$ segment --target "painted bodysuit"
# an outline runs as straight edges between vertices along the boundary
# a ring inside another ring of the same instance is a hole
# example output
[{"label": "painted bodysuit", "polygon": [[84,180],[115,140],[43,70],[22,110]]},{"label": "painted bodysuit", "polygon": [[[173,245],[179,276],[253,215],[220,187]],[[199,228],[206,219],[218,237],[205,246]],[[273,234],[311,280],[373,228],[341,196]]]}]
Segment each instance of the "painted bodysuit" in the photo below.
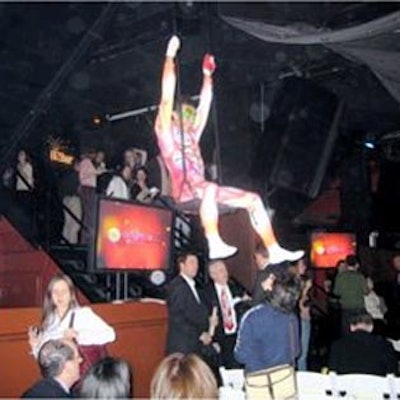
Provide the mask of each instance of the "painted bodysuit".
[{"label": "painted bodysuit", "polygon": [[[173,111],[176,83],[175,63],[174,58],[180,43],[172,43],[177,38],[173,37],[170,41],[163,68],[161,100],[155,124],[155,130],[161,154],[171,177],[173,198],[178,202],[183,202],[195,199],[200,199],[200,217],[208,243],[210,259],[225,258],[234,254],[238,248],[226,244],[221,238],[218,228],[218,204],[222,204],[236,208],[243,208],[248,211],[253,228],[258,233],[269,252],[271,263],[277,263],[288,260],[295,260],[300,258],[305,254],[301,251],[292,252],[285,250],[277,243],[268,214],[258,194],[231,187],[220,186],[205,179],[204,164],[201,154],[199,142],[208,118],[212,99],[213,80],[212,75],[215,69],[214,57],[206,53],[203,60],[203,81],[200,96],[199,104],[196,110],[191,111],[190,106],[182,105],[181,116]],[[176,47],[171,52],[171,43]]]}]

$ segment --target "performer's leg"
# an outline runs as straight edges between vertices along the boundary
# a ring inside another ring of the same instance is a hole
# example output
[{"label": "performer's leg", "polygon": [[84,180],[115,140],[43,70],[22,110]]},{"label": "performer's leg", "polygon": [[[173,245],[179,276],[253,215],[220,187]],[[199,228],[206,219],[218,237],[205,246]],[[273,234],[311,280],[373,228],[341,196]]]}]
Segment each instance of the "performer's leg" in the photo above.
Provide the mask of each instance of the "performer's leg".
[{"label": "performer's leg", "polygon": [[248,211],[251,223],[254,229],[260,236],[264,244],[268,249],[269,253],[269,257],[271,264],[279,263],[285,261],[294,261],[301,258],[305,253],[302,251],[294,251],[294,252],[283,249],[278,243],[272,227],[270,219],[261,199],[257,194],[230,187],[219,187],[217,193],[217,201],[219,202],[233,207],[244,208]]},{"label": "performer's leg", "polygon": [[233,255],[237,250],[237,248],[226,244],[222,239],[219,233],[218,226],[218,209],[216,200],[217,196],[218,186],[212,183],[207,183],[202,189],[201,195],[202,199],[200,207],[200,216],[209,248],[209,259],[226,258]]}]

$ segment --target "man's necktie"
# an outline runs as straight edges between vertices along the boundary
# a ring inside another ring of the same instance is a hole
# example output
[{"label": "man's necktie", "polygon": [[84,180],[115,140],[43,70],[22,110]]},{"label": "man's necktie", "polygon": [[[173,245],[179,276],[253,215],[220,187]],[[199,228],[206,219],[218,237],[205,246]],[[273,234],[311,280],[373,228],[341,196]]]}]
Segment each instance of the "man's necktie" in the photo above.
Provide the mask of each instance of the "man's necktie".
[{"label": "man's necktie", "polygon": [[229,296],[228,298],[227,288],[224,286],[221,291],[220,295],[220,299],[222,314],[223,322],[225,331],[232,331],[234,327],[234,321],[232,313],[232,308],[229,302]]}]

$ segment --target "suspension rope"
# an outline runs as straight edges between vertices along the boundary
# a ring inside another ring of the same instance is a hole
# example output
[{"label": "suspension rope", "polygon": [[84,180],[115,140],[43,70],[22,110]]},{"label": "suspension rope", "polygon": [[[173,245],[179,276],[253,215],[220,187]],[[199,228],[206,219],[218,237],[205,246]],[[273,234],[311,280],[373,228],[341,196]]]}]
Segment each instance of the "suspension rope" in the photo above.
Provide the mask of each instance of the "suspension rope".
[{"label": "suspension rope", "polygon": [[[182,90],[181,85],[180,62],[178,52],[175,58],[176,89],[176,99],[177,111],[179,119],[179,123],[181,146],[181,153],[182,163],[183,179],[180,186],[178,198],[182,195],[185,185],[187,185],[194,199],[197,196],[190,182],[187,178],[187,170],[185,148],[185,133],[183,128],[182,105]],[[178,5],[176,3],[173,8],[173,34],[178,36],[177,27],[177,14],[176,9]]]}]

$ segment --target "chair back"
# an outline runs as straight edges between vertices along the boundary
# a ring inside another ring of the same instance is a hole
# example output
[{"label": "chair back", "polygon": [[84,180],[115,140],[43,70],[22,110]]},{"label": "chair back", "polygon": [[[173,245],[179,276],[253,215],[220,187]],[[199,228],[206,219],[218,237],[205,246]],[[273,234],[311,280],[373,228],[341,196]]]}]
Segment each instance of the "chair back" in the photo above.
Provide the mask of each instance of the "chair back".
[{"label": "chair back", "polygon": [[390,382],[387,377],[367,374],[347,374],[343,375],[337,375],[336,380],[336,389],[340,397],[361,400],[371,400],[390,399],[396,397],[391,397],[391,391]]},{"label": "chair back", "polygon": [[296,371],[296,377],[298,393],[298,400],[332,400],[336,398],[335,385],[334,386],[336,374],[322,374],[317,372],[305,371]]},{"label": "chair back", "polygon": [[244,370],[242,369],[227,369],[224,367],[220,367],[219,370],[222,381],[224,387],[228,387],[239,390],[243,390],[244,386]]}]

